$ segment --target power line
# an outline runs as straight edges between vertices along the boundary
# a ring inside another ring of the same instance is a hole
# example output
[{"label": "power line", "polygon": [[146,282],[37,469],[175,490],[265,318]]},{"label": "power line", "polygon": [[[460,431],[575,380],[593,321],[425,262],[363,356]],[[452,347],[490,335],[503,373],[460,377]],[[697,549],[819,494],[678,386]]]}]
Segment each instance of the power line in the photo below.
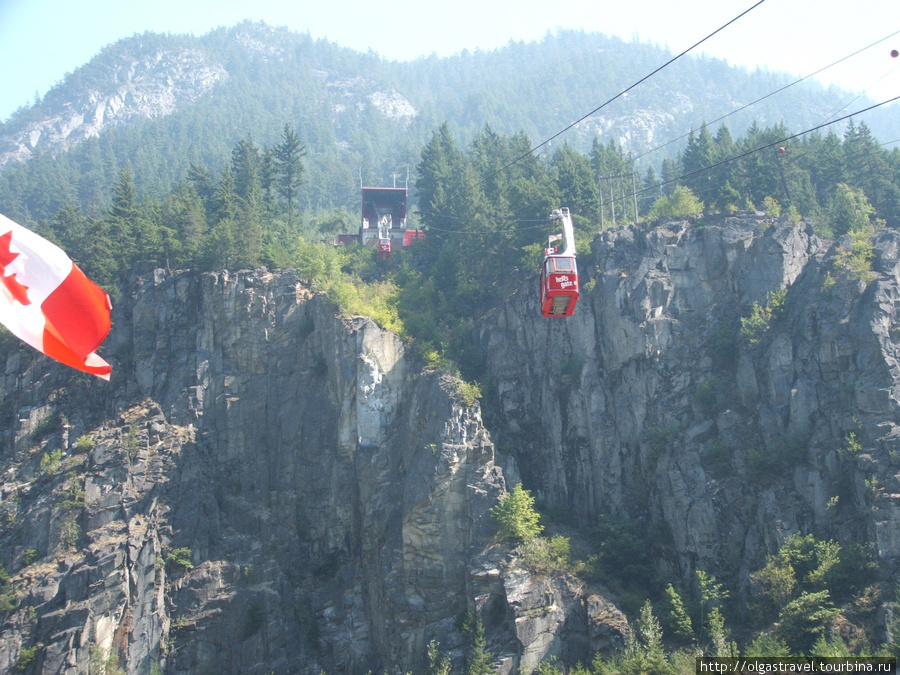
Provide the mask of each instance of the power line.
[{"label": "power line", "polygon": [[[790,83],[711,121],[706,126],[710,126],[727,118],[783,91],[805,80],[815,76],[897,35],[900,31],[895,32],[868,45],[836,61]],[[692,132],[688,132],[642,153],[634,157],[631,161],[637,161],[637,160],[661,149],[688,136]]]},{"label": "power line", "polygon": [[[781,145],[789,141],[872,110],[896,101],[900,100],[900,95],[819,125],[724,159],[702,168],[678,176],[635,191],[635,194],[641,194],[684,179],[693,176],[773,147]],[[429,226],[429,229],[447,233],[462,234],[489,234],[482,230],[451,230]],[[518,231],[536,229],[546,226],[547,220],[523,220],[511,221],[519,223],[541,223],[530,227],[518,228]],[[465,219],[463,217],[429,213],[427,215],[451,218]],[[616,197],[613,202],[620,201]],[[885,145],[891,142],[880,144]]]},{"label": "power line", "polygon": [[516,158],[487,177],[488,178],[504,171],[552,141],[627,93],[679,59],[729,26],[766,1],[759,0],[756,3],[702,39],[680,53],[602,104],[555,134]]},{"label": "power line", "polygon": [[699,174],[732,161],[738,160],[760,151],[780,145],[794,139],[861,114],[893,102],[900,100],[900,96],[895,97],[860,110],[835,119],[759,147],[719,161],[707,166],[671,179],[657,183],[653,186],[641,189],[640,193],[679,181],[685,178]]}]

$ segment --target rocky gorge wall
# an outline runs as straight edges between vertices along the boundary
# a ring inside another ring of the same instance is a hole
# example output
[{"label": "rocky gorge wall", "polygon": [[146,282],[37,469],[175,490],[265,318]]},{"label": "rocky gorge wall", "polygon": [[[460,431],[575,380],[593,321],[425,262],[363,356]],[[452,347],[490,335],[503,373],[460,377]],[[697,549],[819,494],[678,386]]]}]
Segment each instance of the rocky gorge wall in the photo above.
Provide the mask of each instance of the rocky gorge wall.
[{"label": "rocky gorge wall", "polygon": [[105,354],[115,368],[110,385],[67,371],[30,352],[12,348],[2,382],[4,424],[1,491],[3,564],[12,573],[0,631],[0,671],[89,673],[111,664],[129,673],[309,673],[422,672],[431,639],[460,666],[471,642],[461,620],[470,612],[491,609],[490,642],[505,673],[537,662],[550,651],[567,651],[561,626],[577,624],[579,658],[589,658],[591,641],[610,641],[603,617],[613,617],[612,639],[621,640],[625,619],[598,597],[594,613],[583,609],[583,589],[563,580],[544,581],[513,567],[507,548],[496,545],[489,512],[506,487],[476,401],[465,402],[456,380],[442,373],[412,369],[402,341],[365,318],[342,319],[323,297],[314,295],[293,273],[171,274],[156,269],[137,279],[118,302]]},{"label": "rocky gorge wall", "polygon": [[[524,481],[541,498],[590,523],[607,513],[663,524],[670,533],[668,566],[688,583],[695,569],[712,570],[744,593],[748,575],[792,533],[811,533],[848,542],[873,541],[884,564],[896,564],[898,553],[898,381],[898,235],[884,230],[875,237],[871,268],[863,280],[848,270],[850,237],[831,243],[816,236],[809,224],[773,220],[760,213],[606,231],[593,240],[590,255],[578,259],[584,293],[575,315],[564,323],[541,320],[533,293],[523,292],[484,321],[479,334],[497,399],[488,418],[494,442],[514,453]],[[771,311],[758,322],[750,321],[754,305]]]},{"label": "rocky gorge wall", "polygon": [[[562,322],[539,318],[535,277],[524,278],[521,292],[482,319],[478,327],[486,380],[482,402],[467,403],[455,379],[420,367],[399,339],[364,318],[345,319],[292,272],[181,273],[147,270],[118,298],[105,355],[115,368],[109,385],[67,370],[24,349],[10,348],[0,382],[0,558],[10,577],[0,609],[0,671],[85,673],[107,658],[128,673],[308,673],[423,672],[431,639],[461,668],[471,640],[461,618],[478,611],[499,673],[529,672],[548,654],[572,664],[623,644],[628,622],[604,588],[567,576],[530,573],[496,537],[489,511],[509,485],[521,480],[548,508],[566,512],[587,531],[606,513],[664,525],[670,536],[658,563],[672,578],[707,569],[745,595],[748,575],[794,531],[875,544],[882,564],[893,566],[900,550],[897,315],[900,237],[886,230],[875,241],[871,278],[860,280],[841,266],[843,242],[823,242],[807,226],[748,215],[602,232],[579,259],[583,293],[576,315]],[[751,316],[754,303],[772,309],[767,320],[742,336],[741,318]]]}]

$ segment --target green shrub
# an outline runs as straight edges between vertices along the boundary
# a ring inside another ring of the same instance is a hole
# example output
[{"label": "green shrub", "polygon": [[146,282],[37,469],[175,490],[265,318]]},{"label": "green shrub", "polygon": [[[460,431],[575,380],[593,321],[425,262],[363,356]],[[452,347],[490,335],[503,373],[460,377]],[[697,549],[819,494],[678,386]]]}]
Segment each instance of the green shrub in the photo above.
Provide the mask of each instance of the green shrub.
[{"label": "green shrub", "polygon": [[[618,592],[624,598],[631,593],[637,600],[632,610],[637,611],[646,595],[647,589],[657,583],[656,564],[671,545],[671,532],[664,521],[650,521],[627,518],[611,514],[600,514],[595,531],[597,558],[596,570],[598,578]],[[628,605],[623,598],[623,610]]]},{"label": "green shrub", "polygon": [[89,650],[89,671],[92,675],[96,674],[101,675],[125,675],[124,671],[118,667],[119,659],[116,649],[103,649],[100,645],[92,644]]},{"label": "green shrub", "polygon": [[171,550],[166,558],[166,562],[167,566],[179,568],[186,570],[191,570],[194,566],[191,558],[192,552],[190,548],[186,547],[182,547]]},{"label": "green shrub", "polygon": [[32,442],[38,443],[39,442],[60,428],[61,423],[59,415],[51,414],[39,422],[36,426],[31,435]]},{"label": "green shrub", "polygon": [[540,515],[534,508],[535,499],[528,490],[524,489],[521,484],[517,484],[514,488],[503,497],[500,502],[491,509],[491,514],[498,526],[498,534],[501,540],[516,542],[526,542],[538,536],[543,528],[539,523]]},{"label": "green shrub", "polygon": [[367,316],[377,323],[381,328],[392,331],[400,335],[404,335],[404,328],[399,316],[396,304],[396,286],[389,282],[377,282],[366,284],[353,280],[341,278],[330,281],[328,285],[327,294],[338,305],[345,314]]},{"label": "green shrub", "polygon": [[29,668],[34,662],[36,657],[37,647],[33,645],[32,647],[22,648],[20,652],[19,658],[16,663],[15,668],[16,672],[23,672]]},{"label": "green shrub", "polygon": [[749,347],[754,348],[760,344],[765,334],[769,329],[772,317],[772,313],[769,308],[754,302],[750,316],[741,319],[741,336],[744,341]]},{"label": "green shrub", "polygon": [[677,637],[682,641],[689,642],[694,639],[694,632],[691,620],[686,609],[680,593],[679,593],[670,582],[665,590],[670,607],[671,622]]},{"label": "green shrub", "polygon": [[86,453],[93,449],[95,444],[94,440],[90,437],[85,435],[81,435],[77,440],[74,447],[74,451],[78,453]]},{"label": "green shrub", "polygon": [[542,537],[535,537],[523,544],[521,550],[523,561],[531,570],[547,574],[579,571],[584,565],[573,565],[571,559],[571,544],[569,538],[561,535],[555,535],[549,539]]},{"label": "green shrub", "polygon": [[75,548],[81,533],[81,529],[78,523],[77,517],[74,513],[70,513],[61,524],[58,535],[59,547],[64,550]]},{"label": "green shrub", "polygon": [[17,605],[17,599],[13,588],[9,581],[9,575],[1,564],[0,567],[0,615],[14,610]]},{"label": "green shrub", "polygon": [[721,408],[720,399],[716,380],[705,380],[698,384],[693,394],[694,399],[703,414],[709,417],[713,417],[718,413]]},{"label": "green shrub", "polygon": [[795,466],[802,462],[806,457],[809,445],[809,436],[806,432],[786,435],[773,444],[771,448],[757,446],[748,451],[747,462],[747,470],[751,479],[763,481],[770,480],[782,472]]},{"label": "green shrub", "polygon": [[50,476],[54,476],[59,471],[62,460],[62,449],[58,448],[48,453],[46,453],[41,457],[40,464],[40,469],[43,474]]},{"label": "green shrub", "polygon": [[462,401],[468,406],[474,405],[475,401],[481,398],[482,394],[480,387],[477,383],[471,383],[460,381],[457,387],[457,394]]},{"label": "green shrub", "polygon": [[839,247],[835,261],[836,265],[847,269],[853,278],[866,283],[872,281],[875,276],[872,270],[872,263],[874,259],[874,244],[875,228],[869,225],[856,229],[850,230],[851,244],[849,249]]},{"label": "green shrub", "polygon": [[750,316],[741,319],[741,336],[746,345],[752,348],[758,347],[774,321],[786,312],[787,289],[778,289],[767,294],[767,302],[764,306],[754,302]]},{"label": "green shrub", "polygon": [[803,592],[796,598],[788,603],[781,611],[776,627],[777,633],[795,653],[807,653],[818,639],[825,634],[834,618],[838,615],[840,611],[833,605],[828,589],[816,592]]},{"label": "green shrub", "polygon": [[704,205],[689,188],[682,186],[677,186],[671,196],[663,196],[656,200],[651,207],[648,215],[649,219],[681,218],[702,213],[704,209]]},{"label": "green shrub", "polygon": [[86,500],[86,492],[81,486],[79,479],[76,475],[71,475],[61,493],[62,498],[58,504],[60,508],[72,510],[85,508]]}]

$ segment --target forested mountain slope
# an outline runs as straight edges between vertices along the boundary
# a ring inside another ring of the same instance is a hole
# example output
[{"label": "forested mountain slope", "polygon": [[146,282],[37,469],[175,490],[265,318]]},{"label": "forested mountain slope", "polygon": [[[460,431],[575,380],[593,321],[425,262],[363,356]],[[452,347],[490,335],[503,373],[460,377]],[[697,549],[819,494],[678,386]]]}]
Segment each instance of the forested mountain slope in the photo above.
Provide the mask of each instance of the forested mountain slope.
[{"label": "forested mountain slope", "polygon": [[[523,132],[536,143],[585,115],[672,57],[659,47],[627,43],[601,35],[561,32],[538,43],[512,43],[502,49],[397,63],[266,25],[246,23],[197,38],[146,34],[120,41],[65,78],[36,105],[17,111],[0,129],[0,202],[8,215],[28,223],[51,217],[64,202],[96,210],[108,204],[117,172],[127,160],[132,166],[139,195],[159,198],[185,177],[192,162],[221,168],[234,144],[248,136],[261,145],[273,145],[285,123],[296,130],[307,150],[307,178],[301,202],[313,208],[356,205],[358,183],[387,185],[406,178],[406,170],[416,164],[419,148],[443,121],[463,144],[486,126],[505,134]],[[627,152],[643,153],[767,95],[796,78],[735,68],[716,60],[687,56],[579,125],[562,139],[579,149],[588,149],[598,133],[602,143],[616,142]],[[739,134],[754,120],[765,127],[783,122],[792,133],[820,124],[848,104],[852,97],[805,81],[728,118],[732,133]],[[891,139],[900,135],[896,117],[876,111],[865,119],[878,138]],[[646,157],[637,167],[642,172],[678,151],[678,143]]]}]

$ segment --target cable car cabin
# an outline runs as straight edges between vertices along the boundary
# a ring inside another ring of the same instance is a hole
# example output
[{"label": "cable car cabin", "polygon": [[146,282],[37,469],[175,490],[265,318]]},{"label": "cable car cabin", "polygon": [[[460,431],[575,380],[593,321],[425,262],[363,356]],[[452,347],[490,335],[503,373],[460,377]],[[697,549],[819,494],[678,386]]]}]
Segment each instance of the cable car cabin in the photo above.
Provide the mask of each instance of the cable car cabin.
[{"label": "cable car cabin", "polygon": [[391,260],[391,242],[390,238],[380,238],[378,246],[378,260]]},{"label": "cable car cabin", "polygon": [[544,258],[540,279],[540,292],[541,312],[544,317],[567,317],[573,315],[579,295],[576,261],[574,256],[556,255],[549,255]]}]

